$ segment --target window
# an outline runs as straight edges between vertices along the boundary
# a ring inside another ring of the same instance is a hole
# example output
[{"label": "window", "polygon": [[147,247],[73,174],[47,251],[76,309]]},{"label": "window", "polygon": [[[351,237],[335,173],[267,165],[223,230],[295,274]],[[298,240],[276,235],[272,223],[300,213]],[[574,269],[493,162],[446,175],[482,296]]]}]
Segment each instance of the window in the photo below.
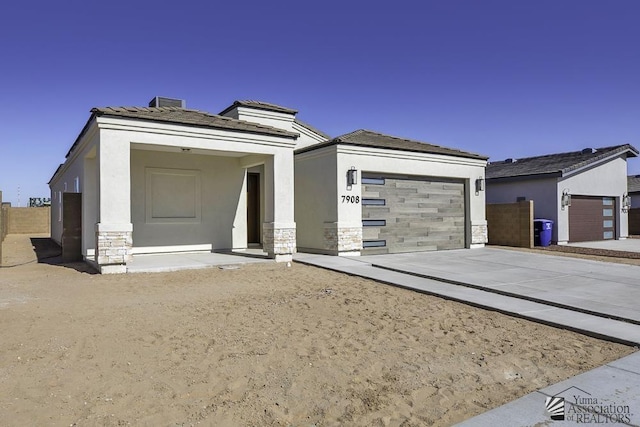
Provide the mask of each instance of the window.
[{"label": "window", "polygon": [[386,220],[372,220],[368,219],[370,220],[363,220],[362,223],[364,227],[382,226],[386,226]]},{"label": "window", "polygon": [[612,228],[613,226],[613,220],[604,220],[603,223],[603,228]]},{"label": "window", "polygon": [[377,185],[384,185],[385,183],[385,179],[383,178],[371,178],[363,177],[362,180],[362,184]]},{"label": "window", "polygon": [[362,204],[366,206],[385,206],[386,204],[386,200],[384,199],[377,199],[363,198],[362,200]]},{"label": "window", "polygon": [[606,239],[613,239],[613,231],[605,231],[603,234],[603,238]]},{"label": "window", "polygon": [[605,197],[604,199],[603,197],[603,205],[606,206],[613,206],[613,198],[609,198]]},{"label": "window", "polygon": [[603,216],[606,217],[612,217],[613,215],[613,209],[610,209],[607,208],[603,209]]},{"label": "window", "polygon": [[367,240],[363,241],[363,248],[383,247],[386,247],[386,240]]}]

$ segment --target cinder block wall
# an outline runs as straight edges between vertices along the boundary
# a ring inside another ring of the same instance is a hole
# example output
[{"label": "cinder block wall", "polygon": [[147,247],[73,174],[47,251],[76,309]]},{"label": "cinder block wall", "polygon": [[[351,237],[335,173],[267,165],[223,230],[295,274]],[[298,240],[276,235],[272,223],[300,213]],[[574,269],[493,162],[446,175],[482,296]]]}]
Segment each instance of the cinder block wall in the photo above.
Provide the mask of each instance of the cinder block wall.
[{"label": "cinder block wall", "polygon": [[497,245],[517,247],[525,247],[529,248],[534,246],[534,235],[533,228],[534,210],[533,201],[524,201],[520,202],[507,204],[486,204],[486,213],[488,232],[488,243],[491,245]]},{"label": "cinder block wall", "polygon": [[640,208],[633,208],[629,210],[628,217],[629,235],[640,235]]},{"label": "cinder block wall", "polygon": [[43,234],[50,233],[50,207],[12,207],[8,208],[7,229],[8,234]]}]

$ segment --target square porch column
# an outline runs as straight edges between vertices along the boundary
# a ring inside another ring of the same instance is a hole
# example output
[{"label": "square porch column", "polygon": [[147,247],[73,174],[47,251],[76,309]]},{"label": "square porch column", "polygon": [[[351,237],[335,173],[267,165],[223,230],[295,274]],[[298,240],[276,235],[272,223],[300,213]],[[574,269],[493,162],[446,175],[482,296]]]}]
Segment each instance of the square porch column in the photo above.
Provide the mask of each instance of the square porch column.
[{"label": "square porch column", "polygon": [[279,262],[291,261],[293,255],[296,251],[296,227],[294,219],[294,171],[293,150],[287,150],[269,157],[264,166],[265,220],[263,224],[263,248],[269,256]]},{"label": "square porch column", "polygon": [[133,227],[131,221],[130,168],[130,142],[114,131],[102,130],[97,152],[98,178],[98,215],[99,221],[95,226],[96,239],[95,260],[99,271],[104,274],[126,272],[126,263],[130,261],[132,256],[133,236],[132,237]]}]

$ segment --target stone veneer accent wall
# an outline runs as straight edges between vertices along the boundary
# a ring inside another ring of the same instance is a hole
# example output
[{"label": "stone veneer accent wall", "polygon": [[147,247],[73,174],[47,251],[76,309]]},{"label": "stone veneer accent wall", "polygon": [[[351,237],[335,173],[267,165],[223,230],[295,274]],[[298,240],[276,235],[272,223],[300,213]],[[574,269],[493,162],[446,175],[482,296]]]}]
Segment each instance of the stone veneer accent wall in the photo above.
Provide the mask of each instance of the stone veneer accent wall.
[{"label": "stone veneer accent wall", "polygon": [[472,240],[471,244],[486,244],[488,240],[488,229],[487,224],[472,224],[471,229],[472,237],[471,235]]},{"label": "stone veneer accent wall", "polygon": [[263,250],[267,252],[270,256],[287,255],[293,255],[296,250],[296,231],[295,227],[291,228],[274,228],[273,223],[263,223]]},{"label": "stone veneer accent wall", "polygon": [[100,231],[96,233],[97,246],[96,251],[97,256],[96,261],[99,266],[107,265],[120,264],[125,264],[130,261],[132,257],[131,253],[133,242],[132,232],[126,231],[122,232],[112,231]]},{"label": "stone veneer accent wall", "polygon": [[338,254],[342,252],[358,252],[362,250],[362,227],[338,227],[336,223],[325,223],[324,228],[324,249],[332,254]]}]

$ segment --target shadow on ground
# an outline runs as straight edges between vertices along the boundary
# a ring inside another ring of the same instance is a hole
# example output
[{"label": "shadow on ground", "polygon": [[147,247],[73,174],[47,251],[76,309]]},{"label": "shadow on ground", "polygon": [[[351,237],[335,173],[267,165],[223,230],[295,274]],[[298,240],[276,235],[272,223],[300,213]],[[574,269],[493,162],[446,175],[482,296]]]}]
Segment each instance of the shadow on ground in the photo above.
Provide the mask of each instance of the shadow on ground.
[{"label": "shadow on ground", "polygon": [[50,238],[30,238],[32,246],[37,258],[37,262],[52,265],[60,266],[73,269],[79,272],[93,274],[97,274],[97,271],[83,261],[63,263],[62,260],[62,247]]}]

